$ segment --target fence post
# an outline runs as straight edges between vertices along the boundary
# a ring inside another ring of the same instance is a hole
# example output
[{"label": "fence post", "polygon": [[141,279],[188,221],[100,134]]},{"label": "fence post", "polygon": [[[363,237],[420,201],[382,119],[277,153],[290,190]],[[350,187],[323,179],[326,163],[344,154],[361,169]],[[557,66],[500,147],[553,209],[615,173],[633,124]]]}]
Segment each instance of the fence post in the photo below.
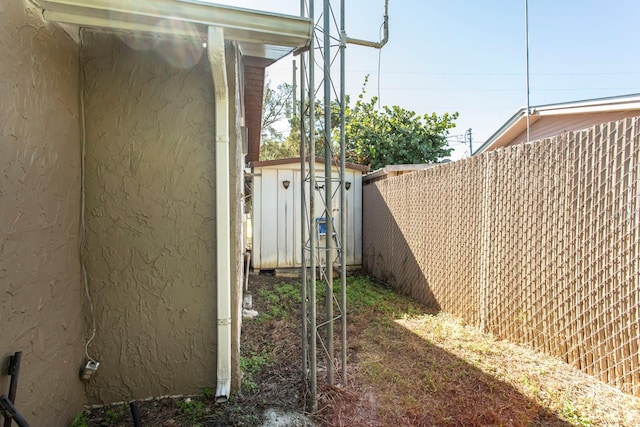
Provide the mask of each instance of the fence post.
[{"label": "fence post", "polygon": [[489,198],[493,196],[491,192],[491,172],[495,156],[492,152],[484,156],[485,160],[484,175],[483,201],[481,227],[482,243],[481,254],[480,252],[481,261],[479,306],[480,323],[480,327],[483,332],[487,332],[487,306],[488,304],[487,289],[489,277],[489,263],[490,255],[489,251],[490,239],[490,234],[489,230],[491,221],[490,214],[490,209]]}]

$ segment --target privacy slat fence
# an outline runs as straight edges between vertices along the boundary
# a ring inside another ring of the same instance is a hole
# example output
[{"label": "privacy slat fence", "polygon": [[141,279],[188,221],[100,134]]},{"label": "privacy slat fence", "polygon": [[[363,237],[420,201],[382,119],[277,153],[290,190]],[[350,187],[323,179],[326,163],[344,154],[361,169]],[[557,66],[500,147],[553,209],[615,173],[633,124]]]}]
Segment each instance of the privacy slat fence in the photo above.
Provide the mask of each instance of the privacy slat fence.
[{"label": "privacy slat fence", "polygon": [[640,118],[632,118],[497,151],[429,169],[371,183],[363,188],[363,235],[364,267],[371,274],[434,307],[458,316],[502,339],[531,345],[536,349],[558,357],[603,381],[635,395],[640,394]]}]

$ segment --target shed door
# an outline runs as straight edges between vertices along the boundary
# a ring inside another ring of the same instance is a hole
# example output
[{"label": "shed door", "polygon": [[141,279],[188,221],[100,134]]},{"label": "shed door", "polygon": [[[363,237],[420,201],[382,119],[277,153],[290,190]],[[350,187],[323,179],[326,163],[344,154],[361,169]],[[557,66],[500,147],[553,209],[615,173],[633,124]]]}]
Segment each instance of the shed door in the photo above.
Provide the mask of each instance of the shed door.
[{"label": "shed door", "polygon": [[[300,266],[300,210],[299,206],[300,176],[299,171],[290,170],[263,169],[259,181],[260,189],[253,195],[260,201],[254,200],[254,209],[255,214],[254,236],[259,238],[254,240],[254,245],[259,245],[254,262],[254,267],[261,269],[286,268]],[[285,182],[288,182],[288,188],[285,188]]]}]

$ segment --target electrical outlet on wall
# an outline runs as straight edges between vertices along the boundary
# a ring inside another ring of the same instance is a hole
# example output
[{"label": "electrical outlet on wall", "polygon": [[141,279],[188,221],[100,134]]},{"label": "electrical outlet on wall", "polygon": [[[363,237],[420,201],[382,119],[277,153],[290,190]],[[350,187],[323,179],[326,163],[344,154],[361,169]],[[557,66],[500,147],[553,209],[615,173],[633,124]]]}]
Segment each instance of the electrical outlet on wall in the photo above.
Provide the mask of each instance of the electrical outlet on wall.
[{"label": "electrical outlet on wall", "polygon": [[86,381],[90,380],[95,374],[100,364],[100,363],[92,360],[88,360],[86,364],[81,370],[80,375],[81,380]]}]

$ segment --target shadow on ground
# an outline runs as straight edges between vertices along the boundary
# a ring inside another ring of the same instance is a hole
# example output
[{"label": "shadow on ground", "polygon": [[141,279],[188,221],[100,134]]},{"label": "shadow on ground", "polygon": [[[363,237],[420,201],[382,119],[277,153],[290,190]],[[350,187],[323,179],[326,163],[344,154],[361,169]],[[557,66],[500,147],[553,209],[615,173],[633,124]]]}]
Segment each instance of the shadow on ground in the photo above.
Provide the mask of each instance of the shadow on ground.
[{"label": "shadow on ground", "polygon": [[571,425],[522,394],[511,385],[499,380],[410,331],[395,321],[403,313],[417,311],[414,303],[399,297],[392,303],[392,310],[375,307],[354,310],[349,333],[351,369],[349,385],[345,388],[324,387],[319,406],[322,410],[319,418],[327,425],[410,426],[567,426]]}]

